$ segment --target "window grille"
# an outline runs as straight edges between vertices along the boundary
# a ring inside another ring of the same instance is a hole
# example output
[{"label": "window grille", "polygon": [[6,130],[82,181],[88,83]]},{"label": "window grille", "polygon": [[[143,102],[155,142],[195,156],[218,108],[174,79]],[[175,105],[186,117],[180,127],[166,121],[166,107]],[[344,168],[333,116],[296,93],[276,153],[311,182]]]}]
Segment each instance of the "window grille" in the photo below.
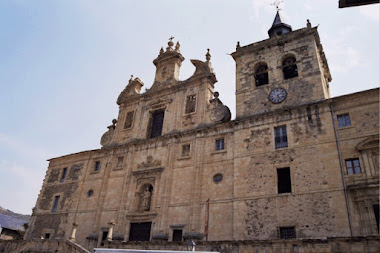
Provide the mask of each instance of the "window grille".
[{"label": "window grille", "polygon": [[278,127],[275,127],[275,147],[276,149],[281,148],[288,147],[287,131],[286,126],[282,126]]},{"label": "window grille", "polygon": [[346,162],[347,173],[348,175],[357,174],[361,174],[361,170],[360,166],[359,159],[347,159]]},{"label": "window grille", "polygon": [[279,230],[280,234],[280,238],[283,239],[287,239],[296,238],[296,234],[295,227],[280,227]]},{"label": "window grille", "polygon": [[224,150],[224,138],[222,139],[217,139],[215,142],[215,149],[216,151],[220,150]]},{"label": "window grille", "polygon": [[341,115],[338,115],[337,117],[338,123],[338,127],[340,128],[344,127],[351,126],[351,122],[349,114],[345,114]]}]

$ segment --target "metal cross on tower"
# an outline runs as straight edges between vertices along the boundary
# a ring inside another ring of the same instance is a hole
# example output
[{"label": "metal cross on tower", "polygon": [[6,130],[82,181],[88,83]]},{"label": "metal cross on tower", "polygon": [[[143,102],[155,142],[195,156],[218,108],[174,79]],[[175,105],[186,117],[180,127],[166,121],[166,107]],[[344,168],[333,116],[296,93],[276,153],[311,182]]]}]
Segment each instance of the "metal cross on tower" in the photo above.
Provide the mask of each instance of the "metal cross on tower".
[{"label": "metal cross on tower", "polygon": [[282,3],[284,2],[281,0],[275,0],[271,5],[275,6],[278,12],[279,11],[281,10],[279,6],[280,6],[281,2]]}]

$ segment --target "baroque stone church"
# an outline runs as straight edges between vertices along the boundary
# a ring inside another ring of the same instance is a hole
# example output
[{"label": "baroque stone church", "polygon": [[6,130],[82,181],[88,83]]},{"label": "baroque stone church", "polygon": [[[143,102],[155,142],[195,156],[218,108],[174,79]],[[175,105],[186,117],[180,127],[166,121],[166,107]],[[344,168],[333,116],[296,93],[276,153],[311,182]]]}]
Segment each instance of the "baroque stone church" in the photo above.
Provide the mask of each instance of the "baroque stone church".
[{"label": "baroque stone church", "polygon": [[100,149],[80,152],[51,159],[25,238],[66,239],[73,237],[77,243],[89,248],[102,246],[105,241],[182,241],[191,239],[201,241],[262,240],[379,235],[379,113],[378,88],[332,98],[329,91],[330,72],[317,29],[307,22],[306,27],[293,31],[291,26],[283,22],[278,11],[267,39],[244,46],[237,44],[236,51],[231,54],[236,63],[236,118],[232,120],[230,110],[219,98],[219,94],[213,91],[217,80],[211,64],[211,56],[208,50],[205,61],[190,60],[195,67],[195,73],[186,80],[179,80],[179,71],[184,58],[180,51],[180,44],[170,40],[166,49],[162,48],[153,63],[156,67],[155,80],[150,89],[142,93],[143,81],[132,77],[117,99],[119,114],[102,137]]}]

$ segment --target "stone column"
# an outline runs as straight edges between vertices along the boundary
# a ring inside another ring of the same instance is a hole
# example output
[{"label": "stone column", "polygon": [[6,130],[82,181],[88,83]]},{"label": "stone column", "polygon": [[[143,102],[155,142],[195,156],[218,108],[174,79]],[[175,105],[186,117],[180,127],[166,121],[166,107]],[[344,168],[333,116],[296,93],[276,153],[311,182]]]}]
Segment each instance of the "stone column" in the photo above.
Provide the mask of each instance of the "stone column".
[{"label": "stone column", "polygon": [[73,222],[72,226],[73,224],[73,226],[71,234],[69,240],[74,241],[75,241],[75,237],[77,228],[78,227],[78,223],[76,221],[74,222]]},{"label": "stone column", "polygon": [[110,225],[107,236],[107,240],[110,241],[112,241],[113,228],[115,224],[115,222],[116,221],[112,220],[108,223]]},{"label": "stone column", "polygon": [[124,242],[130,241],[129,240],[130,226],[130,222],[127,218],[126,221],[126,228],[124,238]]}]

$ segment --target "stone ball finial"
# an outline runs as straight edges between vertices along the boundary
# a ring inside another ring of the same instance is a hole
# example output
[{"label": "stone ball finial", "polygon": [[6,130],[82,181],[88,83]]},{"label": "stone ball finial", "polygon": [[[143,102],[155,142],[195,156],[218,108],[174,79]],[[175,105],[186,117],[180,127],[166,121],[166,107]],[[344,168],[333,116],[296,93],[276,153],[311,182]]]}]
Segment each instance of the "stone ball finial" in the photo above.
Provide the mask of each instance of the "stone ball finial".
[{"label": "stone ball finial", "polygon": [[215,98],[218,98],[219,96],[219,92],[214,92],[213,94]]},{"label": "stone ball finial", "polygon": [[308,18],[307,20],[307,28],[311,28],[311,24]]},{"label": "stone ball finial", "polygon": [[174,42],[172,40],[175,38],[173,36],[169,38],[168,46],[167,50],[172,50],[172,48],[174,44]]},{"label": "stone ball finial", "polygon": [[210,49],[207,49],[207,52],[205,56],[206,56],[206,60],[209,61],[210,61],[211,57],[210,53]]},{"label": "stone ball finial", "polygon": [[236,49],[240,48],[241,46],[240,47],[240,43],[241,42],[237,41]]},{"label": "stone ball finial", "polygon": [[116,118],[115,120],[114,118],[112,121],[113,126],[115,127],[115,126],[117,122]]}]

